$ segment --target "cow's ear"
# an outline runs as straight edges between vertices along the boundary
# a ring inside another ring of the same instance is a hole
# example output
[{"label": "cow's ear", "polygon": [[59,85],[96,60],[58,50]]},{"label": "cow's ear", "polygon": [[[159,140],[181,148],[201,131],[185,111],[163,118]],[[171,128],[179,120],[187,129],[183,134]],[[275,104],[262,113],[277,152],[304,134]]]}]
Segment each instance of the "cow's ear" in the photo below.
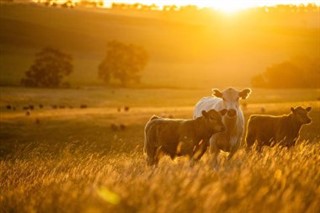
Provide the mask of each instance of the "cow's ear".
[{"label": "cow's ear", "polygon": [[224,109],[220,111],[220,113],[223,117],[227,112],[227,109]]},{"label": "cow's ear", "polygon": [[249,98],[248,97],[251,92],[251,89],[249,88],[247,88],[245,89],[240,92],[239,93],[239,97],[241,97],[243,99]]},{"label": "cow's ear", "polygon": [[306,110],[308,112],[310,112],[312,109],[312,107],[307,107]]},{"label": "cow's ear", "polygon": [[217,89],[212,89],[212,96],[216,96],[217,97],[222,98],[223,95],[222,92],[221,92]]},{"label": "cow's ear", "polygon": [[206,117],[208,116],[208,113],[204,110],[203,109],[202,114],[205,118]]},{"label": "cow's ear", "polygon": [[291,112],[294,113],[295,111],[295,110],[292,106],[291,108]]}]

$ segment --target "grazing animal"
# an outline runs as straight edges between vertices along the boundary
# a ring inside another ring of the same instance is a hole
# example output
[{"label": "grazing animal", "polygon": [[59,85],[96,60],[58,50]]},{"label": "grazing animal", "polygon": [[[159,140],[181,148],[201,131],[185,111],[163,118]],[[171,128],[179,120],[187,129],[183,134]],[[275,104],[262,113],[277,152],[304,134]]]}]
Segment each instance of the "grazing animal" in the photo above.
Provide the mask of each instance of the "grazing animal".
[{"label": "grazing animal", "polygon": [[213,134],[226,130],[222,122],[222,116],[228,111],[222,110],[219,112],[215,110],[211,110],[207,112],[202,110],[202,116],[195,119],[171,119],[154,116],[150,118],[145,127],[144,151],[147,155],[147,165],[157,165],[162,154],[167,154],[173,159],[177,156],[188,155],[191,159],[191,163],[194,160],[199,160],[205,152],[209,143],[210,138]]},{"label": "grazing animal", "polygon": [[120,130],[123,131],[126,129],[126,125],[124,124],[120,124],[119,127]]},{"label": "grazing animal", "polygon": [[251,115],[248,122],[246,140],[247,150],[251,150],[252,145],[257,141],[257,151],[261,151],[263,146],[272,146],[278,143],[280,146],[289,147],[294,146],[296,142],[299,137],[299,133],[303,124],[310,124],[312,120],[307,114],[311,111],[311,107],[308,107],[305,109],[300,106],[296,108],[291,108],[291,113],[286,115],[279,116],[265,115]]},{"label": "grazing animal", "polygon": [[213,155],[213,163],[216,167],[218,157],[220,150],[224,151],[229,152],[228,158],[230,159],[238,149],[240,145],[243,135],[245,124],[243,113],[239,105],[239,99],[246,99],[252,91],[250,89],[246,89],[239,91],[233,88],[228,88],[221,92],[217,89],[212,89],[214,97],[205,97],[200,100],[196,105],[194,111],[194,118],[200,117],[203,110],[207,111],[211,109],[219,110],[226,109],[227,111],[226,115],[223,117],[222,121],[226,128],[226,131],[218,133],[214,135],[210,138],[210,151]]},{"label": "grazing animal", "polygon": [[119,128],[116,124],[112,123],[110,126],[111,130],[114,131],[118,131],[119,129]]},{"label": "grazing animal", "polygon": [[85,104],[81,104],[80,107],[80,109],[86,109],[88,106]]},{"label": "grazing animal", "polygon": [[11,105],[7,105],[6,108],[7,110],[11,110],[12,108],[12,106]]},{"label": "grazing animal", "polygon": [[124,111],[128,112],[130,109],[130,107],[128,106],[124,106]]}]

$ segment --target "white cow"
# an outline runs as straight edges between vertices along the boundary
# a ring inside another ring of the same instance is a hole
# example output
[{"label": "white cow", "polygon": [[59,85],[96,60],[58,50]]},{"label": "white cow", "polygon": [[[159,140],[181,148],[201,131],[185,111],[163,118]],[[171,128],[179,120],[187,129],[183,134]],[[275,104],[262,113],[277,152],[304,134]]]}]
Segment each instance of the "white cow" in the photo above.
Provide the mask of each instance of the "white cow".
[{"label": "white cow", "polygon": [[223,122],[226,128],[226,131],[213,135],[210,139],[210,152],[215,155],[213,157],[213,162],[216,167],[217,163],[217,159],[221,149],[222,150],[230,153],[229,154],[228,159],[230,159],[238,149],[240,145],[243,135],[245,126],[243,113],[239,105],[239,98],[246,99],[252,91],[250,89],[246,89],[239,91],[233,88],[228,88],[221,92],[217,89],[212,89],[213,94],[212,95],[216,97],[205,97],[200,100],[196,105],[194,111],[194,118],[200,117],[202,110],[207,110],[214,109],[218,111],[224,109],[228,109],[227,114],[223,118]]}]

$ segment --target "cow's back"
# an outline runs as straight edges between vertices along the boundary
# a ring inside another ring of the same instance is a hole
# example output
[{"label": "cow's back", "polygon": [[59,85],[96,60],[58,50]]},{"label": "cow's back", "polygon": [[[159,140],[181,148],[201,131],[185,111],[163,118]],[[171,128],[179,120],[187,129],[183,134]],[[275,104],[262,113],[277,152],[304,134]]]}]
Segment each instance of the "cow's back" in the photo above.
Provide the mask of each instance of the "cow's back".
[{"label": "cow's back", "polygon": [[201,99],[200,99],[197,103],[194,110],[193,117],[193,118],[197,118],[202,116],[202,112],[203,110],[208,111],[212,109],[214,109],[218,111],[221,110],[220,104],[218,103],[221,103],[221,99],[220,98],[210,97],[205,97]]},{"label": "cow's back", "polygon": [[276,135],[280,128],[281,129],[284,124],[282,124],[282,118],[278,116],[258,115],[253,115],[249,117],[248,126],[248,134],[256,135],[254,136],[257,137],[257,138],[266,142],[269,142],[270,139],[275,139]]}]

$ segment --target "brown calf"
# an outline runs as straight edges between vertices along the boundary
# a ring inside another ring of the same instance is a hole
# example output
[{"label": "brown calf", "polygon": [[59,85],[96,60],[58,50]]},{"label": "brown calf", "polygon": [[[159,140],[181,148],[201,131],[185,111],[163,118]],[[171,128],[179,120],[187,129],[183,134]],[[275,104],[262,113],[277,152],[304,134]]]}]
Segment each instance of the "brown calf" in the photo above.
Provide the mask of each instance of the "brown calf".
[{"label": "brown calf", "polygon": [[247,133],[246,138],[247,150],[250,150],[255,141],[258,142],[257,146],[257,150],[260,152],[263,146],[271,146],[277,144],[282,146],[289,147],[295,145],[297,138],[298,140],[300,130],[302,125],[311,123],[311,118],[307,114],[311,111],[311,107],[308,107],[305,109],[300,106],[296,108],[291,108],[291,113],[286,115],[279,116],[265,115],[254,115],[250,116],[247,127]]},{"label": "brown calf", "polygon": [[153,116],[147,123],[145,127],[145,133],[144,150],[147,155],[147,161],[148,165],[157,165],[162,153],[168,155],[173,159],[177,156],[181,156],[186,155],[190,157],[192,161],[195,160],[199,160],[205,152],[209,143],[210,137],[215,133],[226,130],[222,122],[222,116],[228,111],[224,109],[219,112],[213,110],[207,111],[202,111],[202,116],[193,120],[189,119],[170,119]]}]

